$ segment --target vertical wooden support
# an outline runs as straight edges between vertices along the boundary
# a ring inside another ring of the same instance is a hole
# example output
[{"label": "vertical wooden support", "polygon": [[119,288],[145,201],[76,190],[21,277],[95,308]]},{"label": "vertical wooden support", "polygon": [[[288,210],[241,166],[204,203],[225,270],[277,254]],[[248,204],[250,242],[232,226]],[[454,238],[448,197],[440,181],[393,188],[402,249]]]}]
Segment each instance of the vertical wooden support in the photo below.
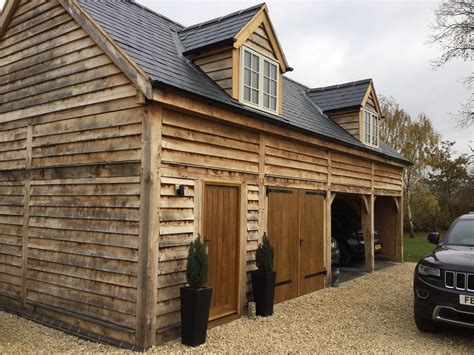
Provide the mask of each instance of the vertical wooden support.
[{"label": "vertical wooden support", "polygon": [[155,344],[156,328],[156,314],[158,271],[159,232],[160,180],[161,142],[162,108],[152,104],[148,104],[145,108],[145,114],[142,124],[142,166],[140,208],[140,228],[138,258],[136,331],[136,343],[143,348],[147,349]]},{"label": "vertical wooden support", "polygon": [[331,256],[332,224],[332,203],[336,195],[331,192],[332,184],[332,155],[331,151],[328,151],[328,163],[327,186],[327,193],[325,203],[325,212],[324,221],[325,229],[324,250],[325,248],[324,255],[325,259],[324,262],[327,273],[325,280],[325,287],[330,287],[332,280],[332,261]]},{"label": "vertical wooden support", "polygon": [[240,96],[240,49],[238,48],[233,48],[232,51],[232,97],[237,100],[239,100]]},{"label": "vertical wooden support", "polygon": [[259,218],[259,243],[263,235],[263,233],[267,231],[266,214],[266,204],[265,181],[265,135],[262,133],[260,133],[259,148]]},{"label": "vertical wooden support", "polygon": [[325,287],[330,287],[332,280],[332,263],[331,265],[332,260],[331,256],[332,256],[331,248],[332,228],[332,204],[336,195],[336,194],[331,192],[331,190],[327,190],[327,196],[325,200],[325,241],[324,245],[325,249],[324,253],[325,259],[324,263],[327,273],[325,281]]},{"label": "vertical wooden support", "polygon": [[397,233],[396,237],[396,251],[395,255],[396,261],[402,263],[404,260],[404,243],[403,214],[403,193],[398,197],[393,197],[397,202],[398,207],[397,210],[396,223],[397,227],[396,232]]},{"label": "vertical wooden support", "polygon": [[7,0],[4,4],[3,8],[0,14],[0,38],[4,34],[10,21],[10,20],[14,13],[20,2],[19,0]]},{"label": "vertical wooden support", "polygon": [[202,189],[201,186],[201,182],[199,179],[195,179],[194,182],[194,230],[195,236],[196,236],[202,232],[201,227],[201,193]]},{"label": "vertical wooden support", "polygon": [[369,195],[362,195],[361,221],[365,244],[365,272],[374,272],[374,194]]},{"label": "vertical wooden support", "polygon": [[27,279],[28,257],[28,242],[29,226],[30,204],[30,193],[31,177],[32,155],[32,143],[33,127],[30,123],[27,128],[26,153],[25,171],[24,192],[23,222],[22,235],[22,262],[21,266],[22,286],[21,292],[22,302],[24,306],[26,305],[27,289]]},{"label": "vertical wooden support", "polygon": [[241,185],[240,209],[241,207],[240,216],[240,227],[239,260],[239,266],[238,273],[239,271],[238,287],[239,293],[238,308],[239,315],[243,314],[246,301],[246,268],[247,260],[246,262],[247,242],[248,232],[247,228],[248,200],[248,186],[246,182]]}]

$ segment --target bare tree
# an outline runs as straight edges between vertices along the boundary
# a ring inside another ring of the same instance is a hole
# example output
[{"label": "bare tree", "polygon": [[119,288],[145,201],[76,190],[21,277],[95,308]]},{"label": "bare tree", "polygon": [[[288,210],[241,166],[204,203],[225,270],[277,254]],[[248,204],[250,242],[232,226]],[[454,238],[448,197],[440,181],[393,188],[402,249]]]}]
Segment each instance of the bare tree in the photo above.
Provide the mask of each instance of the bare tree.
[{"label": "bare tree", "polygon": [[[471,0],[443,0],[437,10],[435,10],[435,23],[432,27],[433,33],[430,37],[430,43],[435,44],[441,47],[443,51],[442,55],[434,62],[434,67],[441,67],[449,61],[456,58],[466,61],[472,61],[474,56],[474,2]],[[463,104],[456,116],[461,126],[468,126],[474,123],[472,84],[473,84],[474,78],[471,71],[469,76],[463,79],[464,85],[467,86],[471,93],[467,103]]]}]

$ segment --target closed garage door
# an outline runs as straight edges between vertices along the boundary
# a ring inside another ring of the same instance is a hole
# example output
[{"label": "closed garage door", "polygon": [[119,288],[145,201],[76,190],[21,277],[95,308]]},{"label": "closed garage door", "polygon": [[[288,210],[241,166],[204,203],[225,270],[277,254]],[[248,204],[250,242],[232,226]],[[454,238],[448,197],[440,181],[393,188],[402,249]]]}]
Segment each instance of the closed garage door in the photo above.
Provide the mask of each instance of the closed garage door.
[{"label": "closed garage door", "polygon": [[324,196],[318,192],[304,190],[268,188],[268,235],[275,248],[275,261],[276,279],[275,302],[279,302],[324,288],[324,227],[323,223],[324,209]]}]

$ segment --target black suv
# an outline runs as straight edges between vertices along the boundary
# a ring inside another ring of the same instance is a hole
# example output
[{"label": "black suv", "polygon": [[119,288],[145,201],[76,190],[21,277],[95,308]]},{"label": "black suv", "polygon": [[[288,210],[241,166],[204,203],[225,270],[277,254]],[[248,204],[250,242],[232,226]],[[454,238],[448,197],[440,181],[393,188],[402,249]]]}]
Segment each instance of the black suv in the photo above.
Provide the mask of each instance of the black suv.
[{"label": "black suv", "polygon": [[426,332],[435,332],[442,323],[447,324],[463,326],[474,329],[474,213],[460,216],[452,225],[441,242],[439,233],[430,233],[428,239],[431,243],[438,244],[432,253],[422,258],[416,266],[414,278],[414,315],[416,324],[419,330]]}]

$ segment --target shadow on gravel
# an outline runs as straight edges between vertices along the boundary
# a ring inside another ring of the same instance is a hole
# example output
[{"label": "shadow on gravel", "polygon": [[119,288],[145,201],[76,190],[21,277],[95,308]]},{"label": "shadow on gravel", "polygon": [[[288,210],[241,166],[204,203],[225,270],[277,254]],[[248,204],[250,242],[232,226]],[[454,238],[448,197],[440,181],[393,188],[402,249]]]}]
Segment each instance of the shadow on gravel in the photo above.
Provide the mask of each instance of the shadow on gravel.
[{"label": "shadow on gravel", "polygon": [[[364,260],[359,260],[355,261],[352,261],[350,265],[345,267],[339,267],[340,273],[339,282],[341,283],[353,280],[359,277],[363,276],[368,274],[364,270]],[[382,260],[375,259],[375,270],[376,272],[384,269],[392,267],[399,264]]]}]

